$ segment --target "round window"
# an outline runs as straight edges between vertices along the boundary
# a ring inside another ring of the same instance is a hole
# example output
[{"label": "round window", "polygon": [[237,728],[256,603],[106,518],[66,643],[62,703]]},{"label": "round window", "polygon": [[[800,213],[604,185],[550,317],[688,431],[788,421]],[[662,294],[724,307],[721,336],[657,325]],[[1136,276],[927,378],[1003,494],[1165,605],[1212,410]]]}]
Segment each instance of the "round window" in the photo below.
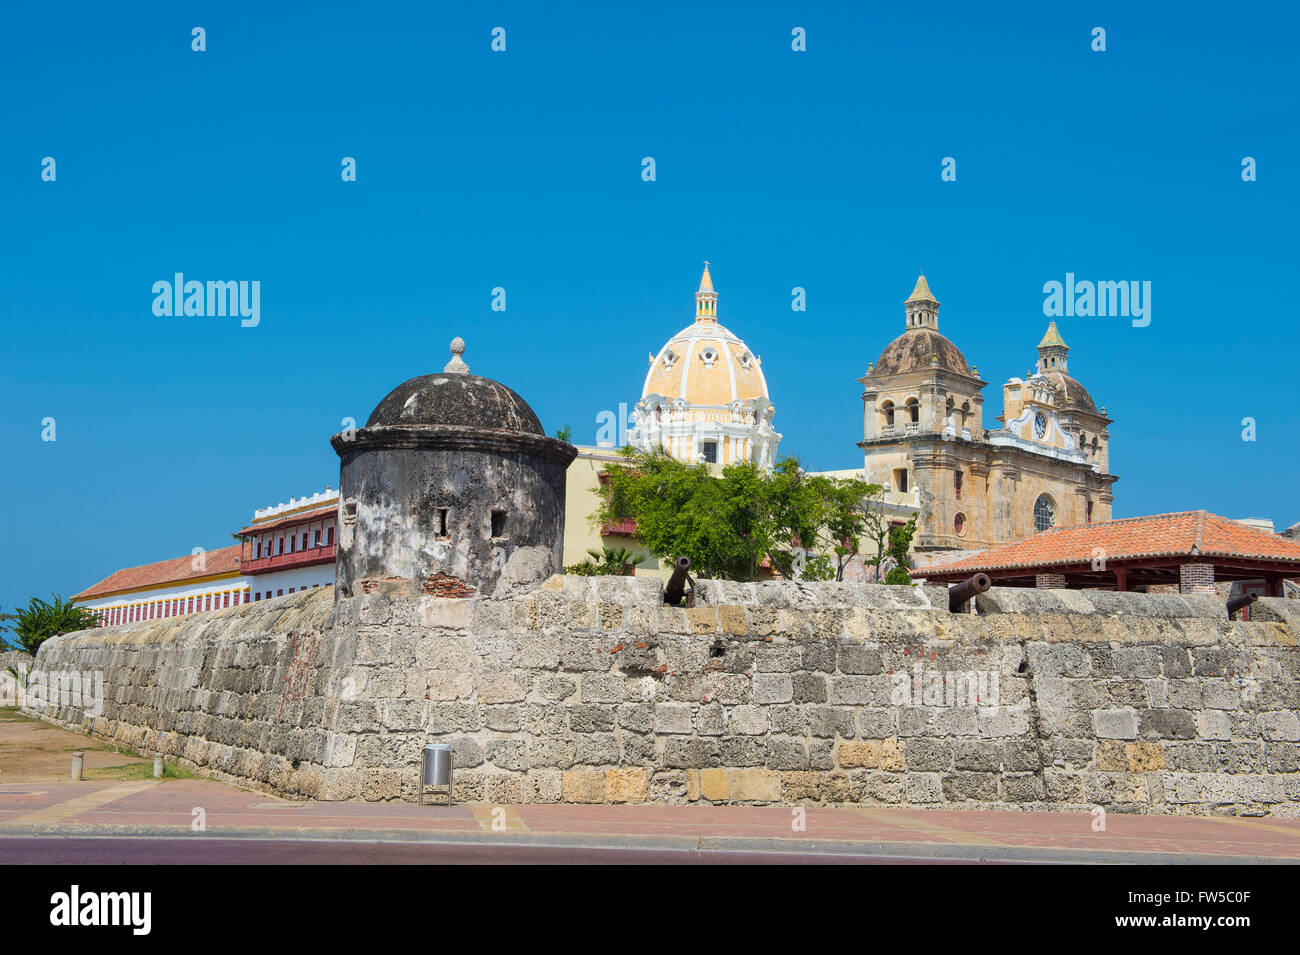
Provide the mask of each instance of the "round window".
[{"label": "round window", "polygon": [[966,518],[964,514],[958,513],[954,519],[954,533],[958,536],[964,536],[966,529]]}]

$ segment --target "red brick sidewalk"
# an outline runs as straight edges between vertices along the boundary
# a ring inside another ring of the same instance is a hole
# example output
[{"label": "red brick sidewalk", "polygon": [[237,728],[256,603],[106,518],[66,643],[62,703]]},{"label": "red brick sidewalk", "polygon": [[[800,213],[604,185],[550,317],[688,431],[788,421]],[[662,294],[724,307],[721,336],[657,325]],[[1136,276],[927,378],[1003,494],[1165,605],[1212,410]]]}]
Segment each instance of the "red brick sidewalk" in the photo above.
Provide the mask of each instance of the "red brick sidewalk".
[{"label": "red brick sidewalk", "polygon": [[497,841],[528,845],[845,852],[927,858],[976,858],[1033,861],[1125,862],[1300,861],[1300,819],[1107,815],[1104,831],[1094,831],[1091,814],[928,810],[881,807],[809,808],[802,813],[803,830],[796,830],[797,814],[791,808],[731,806],[490,805],[421,806],[403,803],[294,803],[207,780],[4,784],[0,792],[0,835],[139,835],[200,836],[193,826],[201,818],[207,837],[485,843]]}]

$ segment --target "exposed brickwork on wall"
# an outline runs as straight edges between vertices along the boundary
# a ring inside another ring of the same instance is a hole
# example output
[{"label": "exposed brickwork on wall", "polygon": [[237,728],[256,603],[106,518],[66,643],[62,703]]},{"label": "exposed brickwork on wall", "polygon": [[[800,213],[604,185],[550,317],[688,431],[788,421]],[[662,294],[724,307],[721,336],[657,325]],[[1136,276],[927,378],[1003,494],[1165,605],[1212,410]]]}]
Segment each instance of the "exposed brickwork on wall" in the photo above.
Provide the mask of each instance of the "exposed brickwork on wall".
[{"label": "exposed brickwork on wall", "polygon": [[441,598],[466,598],[475,596],[476,589],[453,575],[437,573],[430,576],[423,585],[423,592],[428,595]]},{"label": "exposed brickwork on wall", "polygon": [[1182,563],[1180,567],[1180,589],[1182,593],[1205,594],[1215,594],[1214,567],[1213,563]]},{"label": "exposed brickwork on wall", "polygon": [[1044,573],[1036,575],[1035,584],[1036,588],[1041,589],[1063,589],[1067,586],[1064,574]]}]

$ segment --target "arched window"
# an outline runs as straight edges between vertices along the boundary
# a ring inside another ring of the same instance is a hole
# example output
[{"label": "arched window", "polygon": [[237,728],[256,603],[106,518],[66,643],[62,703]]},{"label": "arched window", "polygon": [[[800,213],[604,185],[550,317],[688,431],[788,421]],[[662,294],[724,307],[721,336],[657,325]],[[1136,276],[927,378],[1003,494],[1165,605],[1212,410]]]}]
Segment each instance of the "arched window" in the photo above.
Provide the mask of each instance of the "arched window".
[{"label": "arched window", "polygon": [[891,401],[887,401],[880,407],[884,416],[884,423],[886,427],[893,427],[895,423],[895,417],[894,419],[895,409],[894,405]]},{"label": "arched window", "polygon": [[1055,525],[1055,512],[1054,503],[1049,495],[1041,494],[1034,504],[1034,524],[1036,532],[1044,531]]},{"label": "arched window", "polygon": [[919,404],[916,398],[909,398],[906,403],[906,407],[908,412],[910,423],[919,423]]}]

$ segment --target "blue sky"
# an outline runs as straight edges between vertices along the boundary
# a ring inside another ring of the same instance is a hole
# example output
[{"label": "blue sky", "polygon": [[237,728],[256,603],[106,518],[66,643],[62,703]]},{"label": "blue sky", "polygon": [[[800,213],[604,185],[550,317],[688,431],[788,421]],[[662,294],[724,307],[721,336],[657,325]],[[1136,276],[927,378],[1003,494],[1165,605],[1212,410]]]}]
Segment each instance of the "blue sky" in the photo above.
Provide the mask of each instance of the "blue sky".
[{"label": "blue sky", "polygon": [[[648,354],[689,321],[702,259],[711,260],[721,320],[762,356],[785,451],[817,469],[860,466],[860,375],[903,326],[902,305],[922,265],[942,306],[941,327],[987,379],[985,422],[1001,411],[1001,382],[1030,368],[1044,327],[1042,284],[1065,277],[1152,282],[1152,324],[1139,329],[1123,318],[1064,318],[1072,372],[1111,414],[1116,516],[1195,508],[1289,524],[1300,519],[1293,486],[1300,407],[1293,355],[1298,256],[1296,9],[1178,3],[869,5],[745,4],[313,4],[308,15],[243,3],[17,6],[1,32],[0,267],[3,541],[0,607],[83,588],[118,568],[224,545],[255,509],[337,484],[338,462],[327,438],[406,378],[442,368],[451,336],[464,336],[471,370],[506,382],[531,402],[549,432],[569,423],[578,441],[594,441],[598,413],[638,399]],[[193,279],[261,281],[261,323],[153,316],[151,286],[178,271]],[[357,182],[340,181],[342,157],[357,158]],[[807,288],[807,312],[790,311],[792,287]],[[957,182],[940,181],[944,156],[957,159]],[[1258,160],[1258,181],[1241,181],[1244,156]],[[191,51],[192,27],[207,30],[207,52]],[[791,51],[793,27],[807,29],[807,52]],[[1090,50],[1093,27],[1106,28],[1106,53]],[[641,181],[642,157],[655,157],[657,181]],[[507,52],[490,51],[495,26],[506,28]],[[56,159],[57,181],[40,181],[45,156]],[[56,418],[57,441],[41,441],[44,417]],[[507,311],[490,309],[495,286],[507,290]],[[1257,441],[1242,441],[1242,418],[1256,419]]]}]

